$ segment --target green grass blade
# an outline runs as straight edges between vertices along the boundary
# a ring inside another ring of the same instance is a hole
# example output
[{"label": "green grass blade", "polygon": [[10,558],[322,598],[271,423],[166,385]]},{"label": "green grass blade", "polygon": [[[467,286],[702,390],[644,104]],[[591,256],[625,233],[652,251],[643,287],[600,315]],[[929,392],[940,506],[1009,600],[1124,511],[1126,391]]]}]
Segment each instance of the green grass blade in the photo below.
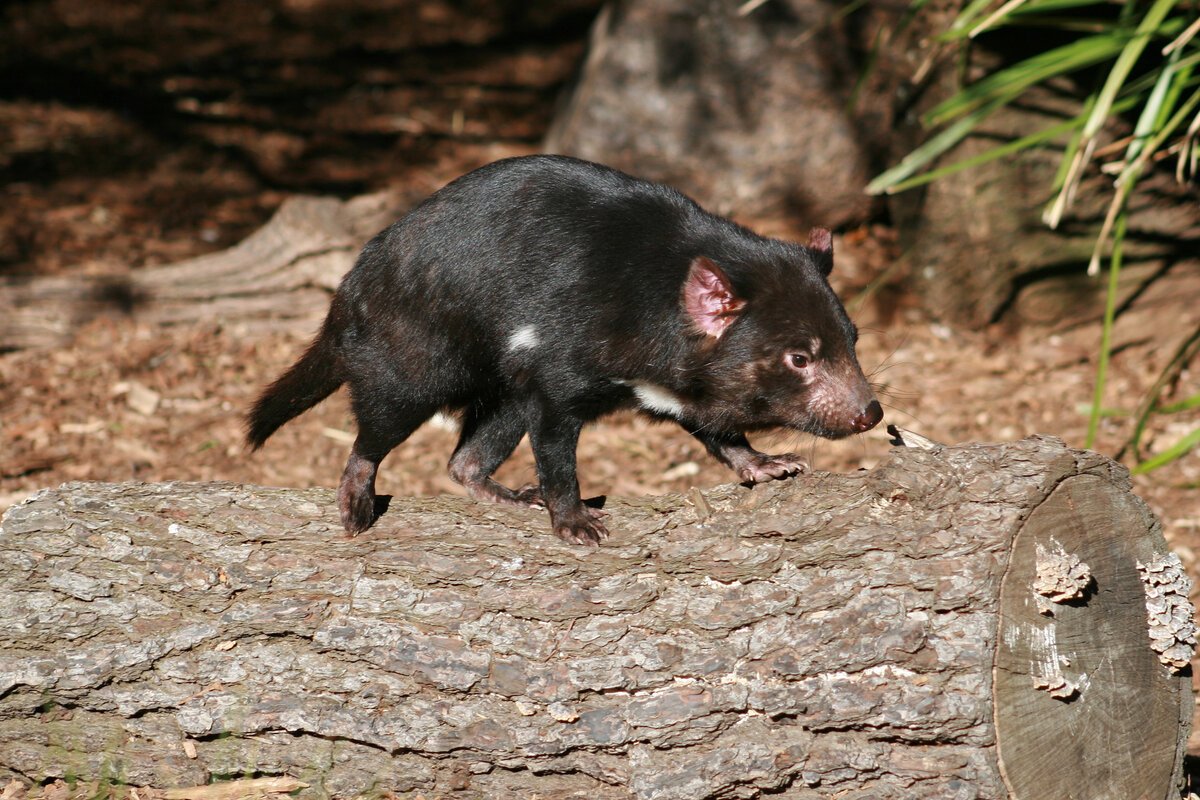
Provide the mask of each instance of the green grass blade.
[{"label": "green grass blade", "polygon": [[1197,428],[1176,442],[1166,450],[1151,458],[1136,465],[1130,472],[1136,474],[1143,474],[1161,467],[1176,460],[1185,455],[1200,444],[1200,428]]},{"label": "green grass blade", "polygon": [[1135,127],[1132,140],[1126,149],[1125,160],[1128,165],[1140,154],[1144,142],[1161,124],[1173,105],[1173,101],[1178,99],[1178,89],[1173,93],[1169,91],[1179,82],[1175,80],[1177,73],[1175,67],[1179,60],[1182,50],[1175,50],[1169,58],[1167,66],[1158,72],[1158,77],[1142,109]]},{"label": "green grass blade", "polygon": [[1128,40],[1127,34],[1114,34],[1088,37],[1031,57],[1010,67],[1000,70],[965,88],[927,113],[922,120],[926,125],[935,126],[975,109],[999,96],[1013,95],[1035,84],[1055,76],[1070,73],[1104,61],[1122,52]]},{"label": "green grass blade", "polygon": [[1117,213],[1119,209],[1124,209],[1126,200],[1131,193],[1145,166],[1166,140],[1190,115],[1200,103],[1200,90],[1199,88],[1147,142],[1138,157],[1126,165],[1115,181],[1117,192],[1096,242],[1088,269],[1089,276],[1097,274],[1102,253]]},{"label": "green grass blade", "polygon": [[[1141,459],[1140,449],[1142,436],[1151,416],[1156,413],[1173,413],[1184,408],[1175,409],[1171,406],[1159,408],[1158,401],[1166,387],[1174,382],[1182,372],[1200,352],[1200,327],[1197,327],[1178,347],[1168,362],[1160,372],[1151,388],[1143,398],[1135,415],[1135,423],[1133,432],[1115,456],[1119,460],[1130,448],[1136,461]],[[1189,403],[1200,396],[1197,395],[1182,402]]]},{"label": "green grass blade", "polygon": [[945,35],[947,39],[959,38],[961,36],[965,36],[972,24],[986,9],[993,0],[973,0],[958,15]]},{"label": "green grass blade", "polygon": [[[1013,8],[1009,8],[1006,14],[1001,15],[997,11],[991,16],[1004,16],[1005,19],[992,21],[991,26],[1011,23],[1023,18],[1039,19],[1041,14],[1099,5],[1095,0],[1026,0]],[[939,40],[948,42],[963,39],[977,34],[978,21],[993,0],[973,0],[958,16],[949,29],[938,36]]]},{"label": "green grass blade", "polygon": [[[1037,132],[960,161],[917,175],[912,175],[950,147],[939,146],[926,153],[923,147],[913,151],[909,157],[921,156],[910,165],[905,158],[896,168],[880,175],[868,186],[867,191],[872,194],[893,194],[923,185],[945,176],[1004,157],[1011,154],[1035,147],[1067,132],[1081,130],[1085,120],[1087,108],[1080,115]],[[1078,143],[1079,133],[1075,134],[1067,145],[1060,166],[1060,176],[1056,178],[1054,190],[1061,188],[1071,158]],[[1112,107],[1115,112],[1120,113],[1134,107],[1141,100],[1140,96],[1121,97]],[[983,114],[975,120],[976,124],[987,114]],[[950,146],[957,143],[956,139],[950,142]],[[899,169],[907,164],[904,170]]]},{"label": "green grass blade", "polygon": [[[894,194],[929,183],[937,179],[1019,152],[1033,148],[1047,141],[1073,130],[1077,131],[1081,129],[1086,115],[1082,114],[1076,117],[1046,128],[1035,133],[990,149],[982,153],[889,185],[880,185],[875,193],[884,192],[888,194]],[[1120,99],[1114,106],[1114,111],[1122,112],[1135,106],[1140,98],[1129,97]],[[1064,156],[1064,161],[1072,155],[1068,145],[1068,154]],[[875,180],[880,181],[885,177],[886,173]],[[1072,140],[1072,144],[1078,139],[1077,135]]]},{"label": "green grass blade", "polygon": [[1113,26],[1111,22],[1096,20],[1073,19],[1068,17],[1042,16],[1035,15],[1028,17],[1021,16],[1019,12],[1007,21],[1006,27],[1015,28],[1031,28],[1050,29],[1057,32],[1065,32],[1072,31],[1084,34],[1103,34],[1113,31]]},{"label": "green grass blade", "polygon": [[1102,402],[1106,383],[1108,366],[1111,353],[1111,340],[1117,302],[1124,236],[1126,229],[1127,215],[1123,210],[1118,217],[1112,255],[1096,377],[1092,403],[1092,412],[1089,416],[1088,428],[1084,448],[1092,449],[1094,445],[1101,416]]},{"label": "green grass blade", "polygon": [[1149,160],[1178,127],[1183,124],[1200,104],[1200,89],[1199,87],[1147,141],[1136,159],[1127,165],[1115,181],[1119,187],[1126,181],[1135,181],[1140,172]]},{"label": "green grass blade", "polygon": [[1074,9],[1086,6],[1104,7],[1112,4],[1105,2],[1097,2],[1097,0],[1033,0],[1021,9],[1017,14],[1034,14]]},{"label": "green grass blade", "polygon": [[[1072,139],[1066,147],[1053,183],[1054,199],[1047,205],[1042,215],[1043,222],[1052,229],[1057,228],[1064,213],[1073,200],[1074,192],[1083,173],[1083,168],[1090,159],[1089,151],[1094,145],[1094,140],[1088,140],[1087,151],[1080,148],[1084,146],[1082,120],[1090,117],[1098,97],[1098,92],[1088,97],[1081,113],[1080,131]],[[1111,109],[1111,113],[1122,113],[1142,102],[1146,92],[1152,90],[1159,78],[1153,72],[1132,82],[1123,88]],[[1180,91],[1184,90],[1194,82],[1189,76],[1187,81],[1176,82]],[[1181,69],[1192,64],[1193,56],[1180,61],[1176,66]]]},{"label": "green grass blade", "polygon": [[[1118,94],[1124,86],[1131,70],[1147,44],[1151,35],[1157,32],[1165,17],[1178,0],[1157,0],[1141,18],[1141,22],[1121,50],[1102,88],[1096,95],[1078,142],[1074,148],[1075,154],[1058,195],[1044,215],[1044,219],[1051,228],[1056,227],[1066,209],[1071,203],[1075,191],[1091,159],[1097,132],[1110,117]],[[1098,255],[1103,247],[1114,219],[1111,212],[1099,237],[1088,272],[1094,275],[1098,268]],[[1135,3],[1130,0],[1122,10],[1122,22],[1133,18]],[[1123,175],[1120,180],[1135,181],[1136,175]],[[1122,196],[1114,205],[1123,208],[1125,200]],[[1131,165],[1127,164],[1126,173]]]},{"label": "green grass blade", "polygon": [[880,194],[889,191],[892,186],[910,177],[967,136],[980,122],[996,110],[1007,104],[1019,94],[1019,89],[1008,95],[1002,96],[992,103],[969,114],[941,132],[910,153],[895,166],[878,176],[868,184],[865,191],[869,194]]},{"label": "green grass blade", "polygon": [[[1103,418],[1119,418],[1129,416],[1131,412],[1125,409],[1110,407],[1100,408],[1099,414]],[[1091,414],[1093,408],[1090,403],[1081,403],[1076,406],[1077,413],[1084,414]]]},{"label": "green grass blade", "polygon": [[974,38],[990,28],[1003,24],[1004,20],[1029,2],[1029,0],[1008,0],[998,9],[987,17],[981,22],[971,28],[968,34],[969,38]]},{"label": "green grass blade", "polygon": [[[1194,71],[1194,65],[1190,59],[1183,59],[1171,68],[1177,74],[1167,92],[1159,118],[1156,122],[1156,127],[1165,123],[1167,113],[1177,107],[1180,99],[1186,89],[1192,85],[1192,79]],[[1200,60],[1200,54],[1197,54],[1197,59]]]},{"label": "green grass blade", "polygon": [[[1139,97],[1145,96],[1156,84],[1160,78],[1159,72],[1152,70],[1143,75],[1126,83],[1117,98],[1125,98],[1135,95]],[[1194,79],[1190,77],[1191,73],[1188,68],[1200,63],[1200,51],[1190,57],[1180,59],[1173,67],[1178,73],[1187,70],[1188,78],[1179,80],[1175,83],[1181,91],[1192,85]],[[1114,112],[1118,110],[1114,103]]]},{"label": "green grass blade", "polygon": [[1120,53],[1101,90],[1091,117],[1085,125],[1083,134],[1085,140],[1094,137],[1107,119],[1117,94],[1154,33],[1178,0],[1156,0],[1148,11],[1143,15],[1137,28]]},{"label": "green grass blade", "polygon": [[1200,393],[1198,393],[1175,403],[1160,407],[1157,413],[1166,414],[1171,414],[1178,413],[1200,407]]},{"label": "green grass blade", "polygon": [[1038,132],[988,150],[982,153],[937,169],[901,181],[885,188],[886,193],[894,194],[929,183],[940,178],[1028,149],[1082,126],[1082,119],[1071,119]]}]

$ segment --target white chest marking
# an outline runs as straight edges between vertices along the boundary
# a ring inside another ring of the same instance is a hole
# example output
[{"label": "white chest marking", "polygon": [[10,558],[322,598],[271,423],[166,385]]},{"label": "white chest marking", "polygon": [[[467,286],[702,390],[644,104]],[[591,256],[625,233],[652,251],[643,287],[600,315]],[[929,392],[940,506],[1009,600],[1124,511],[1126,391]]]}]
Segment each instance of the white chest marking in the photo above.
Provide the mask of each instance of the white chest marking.
[{"label": "white chest marking", "polygon": [[681,418],[685,407],[683,401],[669,390],[660,386],[646,382],[636,381],[624,382],[630,387],[642,407],[648,410],[668,415],[677,418]]},{"label": "white chest marking", "polygon": [[507,349],[510,352],[522,349],[530,349],[536,347],[539,343],[539,338],[535,326],[528,325],[520,328],[510,335],[507,344]]}]

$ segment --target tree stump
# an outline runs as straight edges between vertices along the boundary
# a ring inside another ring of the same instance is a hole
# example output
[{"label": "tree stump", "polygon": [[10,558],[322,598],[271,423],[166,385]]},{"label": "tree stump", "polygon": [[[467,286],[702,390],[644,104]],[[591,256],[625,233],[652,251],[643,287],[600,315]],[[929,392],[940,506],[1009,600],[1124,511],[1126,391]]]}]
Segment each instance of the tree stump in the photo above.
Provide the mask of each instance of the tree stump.
[{"label": "tree stump", "polygon": [[619,0],[608,2],[592,27],[586,60],[573,90],[564,99],[546,136],[544,150],[598,161],[646,178],[674,185],[714,211],[749,218],[800,238],[813,226],[840,227],[862,222],[869,216],[871,200],[863,191],[871,175],[871,156],[846,107],[859,68],[849,55],[850,43],[838,24],[840,4],[809,0],[751,5],[713,0]]},{"label": "tree stump", "polygon": [[0,613],[5,621],[0,676],[0,778],[111,777],[127,784],[172,787],[243,777],[291,776],[309,784],[301,796],[349,797],[384,791],[457,798],[799,798],[1176,798],[1179,794],[1183,748],[1192,706],[1188,663],[1194,638],[1185,576],[1123,468],[1097,454],[1066,449],[1057,439],[1034,438],[1010,444],[897,449],[876,469],[848,475],[815,474],[750,489],[736,486],[609,502],[613,537],[597,550],[563,544],[550,534],[544,513],[445,497],[395,498],[375,527],[353,539],[341,533],[333,492],[214,484],[66,484],[9,510],[0,529]]}]

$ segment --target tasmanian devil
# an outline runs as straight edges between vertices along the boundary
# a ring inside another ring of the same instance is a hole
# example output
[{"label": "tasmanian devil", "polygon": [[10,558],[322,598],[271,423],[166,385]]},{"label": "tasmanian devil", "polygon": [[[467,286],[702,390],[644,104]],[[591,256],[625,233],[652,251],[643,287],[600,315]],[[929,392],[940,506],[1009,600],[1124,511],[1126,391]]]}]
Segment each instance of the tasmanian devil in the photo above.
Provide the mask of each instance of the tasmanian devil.
[{"label": "tasmanian devil", "polygon": [[[337,290],[320,333],[297,363],[264,391],[248,417],[248,442],[256,450],[276,429],[347,383],[359,430],[337,493],[342,523],[351,534],[366,530],[375,520],[375,477],[381,460],[438,410],[461,411],[461,435],[449,463],[449,474],[476,498],[548,508],[554,532],[568,542],[595,544],[607,535],[600,513],[580,501],[575,452],[582,425],[616,409],[634,407],[656,418],[675,420],[748,483],[782,478],[806,469],[799,455],[768,455],[750,447],[745,432],[781,426],[835,439],[868,430],[882,419],[882,411],[856,360],[856,330],[827,281],[833,263],[830,231],[814,229],[806,246],[765,238],[705,210],[677,191],[603,166],[566,157],[532,156],[500,160],[454,180],[369,242]],[[528,431],[541,484],[514,491],[491,478]]]}]

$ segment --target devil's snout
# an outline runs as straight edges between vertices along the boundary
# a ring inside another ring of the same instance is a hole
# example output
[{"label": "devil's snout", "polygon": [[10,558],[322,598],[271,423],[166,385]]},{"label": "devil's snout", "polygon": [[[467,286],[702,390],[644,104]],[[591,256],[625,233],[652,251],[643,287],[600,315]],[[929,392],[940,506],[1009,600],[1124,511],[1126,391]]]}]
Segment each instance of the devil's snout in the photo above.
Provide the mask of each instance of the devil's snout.
[{"label": "devil's snout", "polygon": [[883,418],[883,412],[880,403],[876,400],[871,400],[864,410],[851,421],[851,426],[855,432],[861,433],[871,429],[877,425]]}]

